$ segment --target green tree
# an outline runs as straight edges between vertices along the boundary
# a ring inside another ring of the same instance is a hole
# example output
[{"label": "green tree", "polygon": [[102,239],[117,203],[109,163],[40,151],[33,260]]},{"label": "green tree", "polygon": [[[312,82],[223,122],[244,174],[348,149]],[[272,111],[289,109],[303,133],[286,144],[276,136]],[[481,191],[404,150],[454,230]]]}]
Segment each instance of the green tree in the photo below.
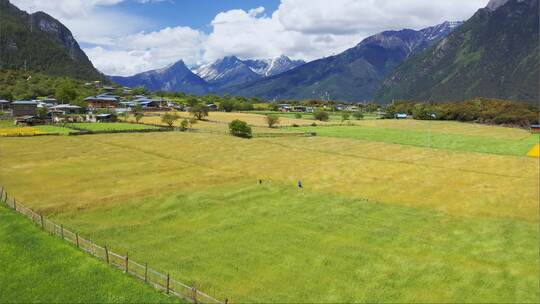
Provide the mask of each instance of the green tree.
[{"label": "green tree", "polygon": [[184,118],[181,122],[180,125],[180,129],[181,131],[185,131],[188,130],[189,126],[190,122],[189,124],[189,120],[188,118]]},{"label": "green tree", "polygon": [[140,121],[144,116],[142,109],[143,108],[139,105],[137,105],[132,109],[135,119],[138,124]]},{"label": "green tree", "polygon": [[69,103],[74,101],[77,97],[77,91],[74,84],[73,84],[69,82],[64,82],[57,88],[55,96],[57,100],[63,103]]},{"label": "green tree", "polygon": [[347,121],[350,120],[350,114],[347,112],[343,112],[341,116],[342,116],[341,120],[343,121]]},{"label": "green tree", "polygon": [[314,117],[316,120],[323,121],[328,121],[329,119],[329,113],[323,110],[319,110],[321,109],[314,111]]},{"label": "green tree", "polygon": [[220,109],[223,110],[227,112],[231,112],[235,109],[235,105],[234,101],[233,101],[229,99],[222,100],[219,106]]},{"label": "green tree", "polygon": [[252,130],[250,126],[245,122],[240,120],[235,120],[230,123],[229,124],[229,130],[231,135],[243,138],[251,138],[252,136]]},{"label": "green tree", "polygon": [[208,117],[209,113],[209,110],[207,106],[206,105],[198,104],[192,107],[191,106],[190,113],[198,120],[202,120],[207,117]]},{"label": "green tree", "polygon": [[172,128],[172,127],[176,121],[180,118],[176,113],[166,113],[161,117],[161,121],[166,124],[170,127]]},{"label": "green tree", "polygon": [[302,118],[302,114],[300,113],[296,113],[295,116],[295,118],[300,119]]},{"label": "green tree", "polygon": [[353,116],[358,120],[360,120],[364,118],[364,114],[362,112],[358,111],[357,111],[353,113]]},{"label": "green tree", "polygon": [[189,107],[194,107],[200,104],[199,100],[197,98],[191,95],[187,98],[186,102]]},{"label": "green tree", "polygon": [[266,121],[269,127],[269,128],[273,128],[280,123],[280,117],[277,115],[272,114],[268,114],[267,116],[266,114]]}]

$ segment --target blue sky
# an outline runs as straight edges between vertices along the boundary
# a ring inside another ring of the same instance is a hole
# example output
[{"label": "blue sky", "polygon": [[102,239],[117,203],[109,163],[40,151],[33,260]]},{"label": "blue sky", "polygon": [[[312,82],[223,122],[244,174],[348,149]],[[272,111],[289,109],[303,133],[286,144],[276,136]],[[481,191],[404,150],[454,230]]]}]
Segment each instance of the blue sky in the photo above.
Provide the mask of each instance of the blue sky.
[{"label": "blue sky", "polygon": [[419,29],[449,21],[460,21],[468,19],[479,9],[486,6],[487,0],[259,0],[12,0],[15,5],[30,12],[41,10],[60,20],[69,28],[95,66],[105,74],[125,76],[167,66],[181,59],[192,68],[226,56],[234,55],[244,59],[266,59],[283,55],[308,61],[336,54],[354,46],[367,37],[386,30]]},{"label": "blue sky", "polygon": [[130,12],[135,15],[150,19],[155,23],[145,29],[148,31],[154,31],[169,26],[189,26],[203,31],[209,33],[212,29],[210,22],[218,13],[235,9],[249,10],[258,7],[265,7],[267,13],[271,13],[279,7],[280,0],[177,0],[175,1],[163,1],[152,3],[140,3],[136,1],[131,1],[123,2],[114,7],[114,10]]}]

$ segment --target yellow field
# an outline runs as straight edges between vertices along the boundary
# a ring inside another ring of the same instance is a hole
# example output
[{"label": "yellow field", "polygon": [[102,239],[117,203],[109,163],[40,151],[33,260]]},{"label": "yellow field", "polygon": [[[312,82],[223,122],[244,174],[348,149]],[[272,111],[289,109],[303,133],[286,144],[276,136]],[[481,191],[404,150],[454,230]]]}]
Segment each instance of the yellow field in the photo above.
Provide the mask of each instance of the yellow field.
[{"label": "yellow field", "polygon": [[291,185],[302,179],[311,191],[327,192],[373,200],[383,203],[435,209],[461,215],[482,215],[517,218],[533,221],[538,219],[538,159],[429,149],[363,141],[331,138],[291,138],[242,140],[231,137],[205,134],[164,133],[150,134],[99,135],[87,137],[2,139],[2,169],[0,173],[0,182],[16,192],[18,197],[33,207],[51,212],[68,208],[92,208],[106,204],[112,204],[136,197],[149,196],[185,187],[195,189],[228,182],[264,179]]},{"label": "yellow field", "polygon": [[[242,139],[226,135],[184,132],[162,132],[49,137],[0,138],[0,184],[21,203],[117,252],[127,252],[136,261],[147,262],[153,267],[221,299],[228,298],[235,303],[358,302],[538,302],[538,272],[539,158],[450,150],[337,137],[301,137]],[[432,129],[457,134],[475,134],[481,138],[522,136],[520,130],[481,128],[476,130],[465,124],[433,124]],[[428,125],[400,122],[380,121],[384,129],[406,126],[420,130]],[[197,127],[218,129],[227,124],[200,122]],[[145,122],[155,123],[160,117],[145,117]],[[254,127],[263,133],[270,128]],[[302,190],[296,186],[299,180],[304,184]]]},{"label": "yellow field", "polygon": [[18,127],[16,128],[0,128],[0,136],[16,136],[21,135],[19,136],[30,135],[43,134],[45,133],[41,131],[30,127]]},{"label": "yellow field", "polygon": [[536,158],[540,157],[540,144],[537,144],[529,151],[528,156],[533,157],[538,157]]},{"label": "yellow field", "polygon": [[[252,126],[259,127],[268,128],[265,115],[246,113],[239,113],[235,112],[231,113],[225,112],[210,112],[208,117],[205,119],[212,121],[227,124],[234,120],[238,119],[244,121]],[[280,122],[278,126],[291,126],[294,124],[301,126],[307,126],[315,123],[319,125],[323,125],[330,124],[329,122],[324,122],[302,119],[289,118],[285,117],[280,117]],[[160,118],[156,116],[144,117],[143,122],[162,124]],[[191,113],[185,112],[174,112],[181,117],[186,118],[192,117]],[[152,113],[161,115],[165,113],[163,113]],[[181,123],[178,120],[177,124]]]}]

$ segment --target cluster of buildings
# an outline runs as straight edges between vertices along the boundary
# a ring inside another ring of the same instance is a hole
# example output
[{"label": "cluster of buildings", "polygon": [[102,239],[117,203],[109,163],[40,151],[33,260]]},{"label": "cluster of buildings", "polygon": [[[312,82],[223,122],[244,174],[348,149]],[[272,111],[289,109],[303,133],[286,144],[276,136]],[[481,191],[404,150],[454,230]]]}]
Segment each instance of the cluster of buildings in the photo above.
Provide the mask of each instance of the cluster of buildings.
[{"label": "cluster of buildings", "polygon": [[[114,120],[118,114],[123,113],[130,112],[134,107],[139,106],[146,111],[158,111],[164,108],[169,108],[177,106],[162,99],[152,99],[142,95],[135,96],[130,100],[125,100],[113,94],[114,88],[110,87],[102,87],[107,92],[94,96],[89,96],[83,100],[87,103],[87,107],[59,103],[55,98],[48,98],[36,100],[20,100],[11,102],[4,100],[0,100],[0,112],[8,113],[16,119],[17,123],[34,124],[44,123],[48,121],[57,123],[61,122],[84,121],[92,122],[108,120]],[[96,114],[103,110],[107,110],[105,114]],[[93,82],[88,84],[94,85]]]}]

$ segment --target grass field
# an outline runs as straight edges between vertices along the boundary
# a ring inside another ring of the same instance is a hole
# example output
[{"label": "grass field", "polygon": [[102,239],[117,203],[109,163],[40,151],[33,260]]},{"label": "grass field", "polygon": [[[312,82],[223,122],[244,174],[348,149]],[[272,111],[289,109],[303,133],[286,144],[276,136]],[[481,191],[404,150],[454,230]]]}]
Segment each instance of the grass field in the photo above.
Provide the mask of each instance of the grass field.
[{"label": "grass field", "polygon": [[0,124],[0,136],[36,135],[45,134],[51,134],[68,135],[71,133],[77,133],[78,131],[71,129],[59,126],[49,125],[41,125],[29,127],[27,126],[19,127],[21,126],[15,126],[11,124]]},{"label": "grass field", "polygon": [[[420,146],[395,144],[384,141],[331,136],[304,138],[243,139],[211,134],[169,132],[136,134],[109,134],[75,137],[1,138],[2,164],[0,183],[21,202],[119,252],[129,251],[131,256],[219,298],[227,297],[237,302],[539,302],[538,271],[539,158],[472,152],[465,149],[433,149]],[[460,124],[417,124],[409,132],[420,132],[428,126],[435,133],[508,140],[528,138],[526,131]],[[303,191],[296,187],[297,180],[303,180]],[[402,126],[380,125],[385,130]]]},{"label": "grass field", "polygon": [[132,123],[74,123],[66,125],[79,130],[83,130],[96,132],[103,131],[124,131],[145,130],[149,130],[160,129],[157,127]]},{"label": "grass field", "polygon": [[466,124],[451,122],[422,122],[410,120],[397,121],[393,120],[378,120],[369,122],[360,122],[360,126],[336,126],[291,128],[291,130],[316,132],[320,136],[355,139],[432,148],[511,155],[521,156],[526,154],[539,140],[539,136],[530,134],[527,130]]},{"label": "grass field", "polygon": [[152,288],[133,278],[129,277],[65,243],[43,232],[33,225],[24,217],[0,205],[0,303],[7,303],[149,303],[164,302],[168,303],[181,302],[179,299],[170,297],[156,291]]}]

